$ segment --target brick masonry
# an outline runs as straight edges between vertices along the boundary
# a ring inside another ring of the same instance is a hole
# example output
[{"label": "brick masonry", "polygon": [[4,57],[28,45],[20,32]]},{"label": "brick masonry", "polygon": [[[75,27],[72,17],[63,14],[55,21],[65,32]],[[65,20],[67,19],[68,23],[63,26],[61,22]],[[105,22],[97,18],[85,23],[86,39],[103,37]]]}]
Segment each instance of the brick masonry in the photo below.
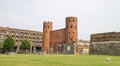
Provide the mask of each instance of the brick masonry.
[{"label": "brick masonry", "polygon": [[77,22],[77,18],[75,17],[67,17],[66,20],[66,27],[62,29],[56,30],[52,30],[52,22],[44,22],[43,25],[43,52],[50,52],[55,53],[56,52],[63,53],[63,48],[64,48],[63,44],[71,44],[73,42],[77,42],[78,40],[78,33]]}]

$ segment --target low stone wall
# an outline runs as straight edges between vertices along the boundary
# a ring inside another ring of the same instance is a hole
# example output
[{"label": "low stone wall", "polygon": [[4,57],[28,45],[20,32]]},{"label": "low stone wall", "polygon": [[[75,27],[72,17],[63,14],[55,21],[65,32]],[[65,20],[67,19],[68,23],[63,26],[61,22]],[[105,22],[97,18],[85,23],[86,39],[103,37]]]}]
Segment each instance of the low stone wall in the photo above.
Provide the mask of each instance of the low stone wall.
[{"label": "low stone wall", "polygon": [[110,55],[120,55],[120,41],[111,41],[107,42],[92,42],[90,45],[90,52],[88,53],[93,54],[97,54]]}]

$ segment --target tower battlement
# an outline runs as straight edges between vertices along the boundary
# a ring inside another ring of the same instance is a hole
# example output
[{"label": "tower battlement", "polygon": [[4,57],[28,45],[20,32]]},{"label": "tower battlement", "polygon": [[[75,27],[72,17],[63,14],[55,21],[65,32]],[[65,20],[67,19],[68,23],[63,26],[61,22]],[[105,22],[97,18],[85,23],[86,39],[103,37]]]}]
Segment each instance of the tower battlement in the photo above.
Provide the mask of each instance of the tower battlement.
[{"label": "tower battlement", "polygon": [[44,21],[43,25],[44,24],[52,24],[52,21]]}]

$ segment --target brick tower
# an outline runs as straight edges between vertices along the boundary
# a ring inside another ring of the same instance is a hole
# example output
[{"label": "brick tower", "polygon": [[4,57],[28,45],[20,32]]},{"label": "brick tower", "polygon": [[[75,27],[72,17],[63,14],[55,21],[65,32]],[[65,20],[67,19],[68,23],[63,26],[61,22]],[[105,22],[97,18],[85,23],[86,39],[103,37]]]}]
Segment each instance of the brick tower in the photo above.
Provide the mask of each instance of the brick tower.
[{"label": "brick tower", "polygon": [[78,34],[77,21],[77,17],[67,17],[66,20],[66,43],[71,44],[69,43],[76,42],[78,41]]},{"label": "brick tower", "polygon": [[44,22],[43,25],[43,52],[47,53],[50,49],[50,33],[52,30],[52,22]]}]

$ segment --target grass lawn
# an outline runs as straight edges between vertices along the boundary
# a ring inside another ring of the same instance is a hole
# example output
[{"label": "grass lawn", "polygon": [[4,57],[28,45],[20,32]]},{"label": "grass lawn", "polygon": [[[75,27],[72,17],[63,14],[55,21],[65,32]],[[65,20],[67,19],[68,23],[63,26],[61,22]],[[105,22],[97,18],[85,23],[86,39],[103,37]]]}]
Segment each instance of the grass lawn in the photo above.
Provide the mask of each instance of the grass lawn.
[{"label": "grass lawn", "polygon": [[[0,66],[120,66],[120,56],[107,56],[105,55],[106,56],[102,55],[31,55],[27,54],[29,55],[25,54],[11,55],[2,55],[4,54],[0,55]],[[106,58],[109,57],[111,58],[111,61],[105,61],[105,57]]]}]

